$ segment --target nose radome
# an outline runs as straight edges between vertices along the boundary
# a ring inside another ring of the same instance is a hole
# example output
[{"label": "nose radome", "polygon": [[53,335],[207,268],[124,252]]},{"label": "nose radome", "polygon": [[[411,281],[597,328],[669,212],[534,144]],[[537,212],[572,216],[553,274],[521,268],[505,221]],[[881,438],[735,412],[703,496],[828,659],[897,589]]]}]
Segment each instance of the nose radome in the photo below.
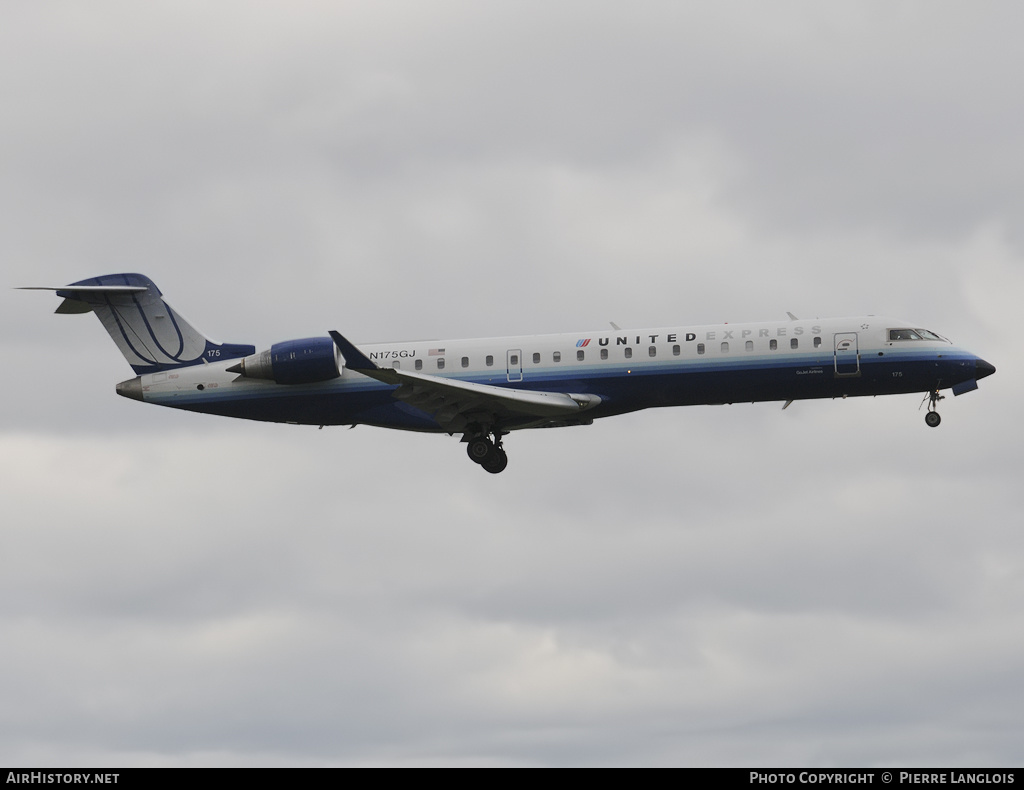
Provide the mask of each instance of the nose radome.
[{"label": "nose radome", "polygon": [[994,366],[980,358],[976,360],[976,378],[980,379],[993,374],[996,370]]}]

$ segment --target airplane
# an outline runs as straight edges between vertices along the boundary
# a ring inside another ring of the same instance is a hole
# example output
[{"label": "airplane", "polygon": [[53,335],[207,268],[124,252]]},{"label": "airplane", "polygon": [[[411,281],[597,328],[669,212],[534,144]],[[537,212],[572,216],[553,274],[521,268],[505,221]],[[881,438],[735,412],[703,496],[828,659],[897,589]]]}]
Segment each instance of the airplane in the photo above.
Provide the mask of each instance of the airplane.
[{"label": "airplane", "polygon": [[629,330],[598,331],[564,334],[355,345],[335,330],[326,336],[283,341],[257,353],[254,345],[217,343],[200,333],[165,301],[159,288],[144,274],[124,273],[95,277],[64,286],[28,288],[55,291],[63,300],[57,314],[95,313],[137,375],[116,385],[116,392],[129,399],[197,412],[255,420],[307,425],[361,425],[461,435],[470,459],[492,474],[501,473],[509,463],[501,439],[514,430],[591,424],[596,419],[656,407],[743,402],[784,401],[784,409],[797,400],[924,392],[926,424],[934,428],[942,421],[937,409],[944,388],[958,395],[977,389],[977,381],[996,372],[994,366],[917,323],[875,316],[802,321],[789,313],[786,321]]}]

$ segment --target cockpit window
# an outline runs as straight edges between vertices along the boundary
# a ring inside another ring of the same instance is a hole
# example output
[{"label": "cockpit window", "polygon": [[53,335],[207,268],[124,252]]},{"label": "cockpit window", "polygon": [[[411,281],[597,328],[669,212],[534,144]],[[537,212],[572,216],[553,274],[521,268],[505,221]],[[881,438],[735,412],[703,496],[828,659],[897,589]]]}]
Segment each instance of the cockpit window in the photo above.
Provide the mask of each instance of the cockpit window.
[{"label": "cockpit window", "polygon": [[899,328],[901,329],[889,329],[889,341],[924,340],[932,341],[949,342],[949,341],[936,333],[923,329]]}]

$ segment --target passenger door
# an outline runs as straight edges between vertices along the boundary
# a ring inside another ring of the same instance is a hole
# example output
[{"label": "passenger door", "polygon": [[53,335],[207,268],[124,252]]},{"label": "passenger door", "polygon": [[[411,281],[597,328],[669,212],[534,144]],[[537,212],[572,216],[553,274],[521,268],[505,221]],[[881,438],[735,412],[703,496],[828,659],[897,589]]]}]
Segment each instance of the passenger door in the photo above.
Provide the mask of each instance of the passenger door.
[{"label": "passenger door", "polygon": [[520,349],[511,349],[507,351],[507,380],[510,382],[519,382],[523,380],[522,363],[522,354]]},{"label": "passenger door", "polygon": [[860,374],[859,359],[858,333],[854,332],[834,333],[834,348],[835,376],[856,376]]}]

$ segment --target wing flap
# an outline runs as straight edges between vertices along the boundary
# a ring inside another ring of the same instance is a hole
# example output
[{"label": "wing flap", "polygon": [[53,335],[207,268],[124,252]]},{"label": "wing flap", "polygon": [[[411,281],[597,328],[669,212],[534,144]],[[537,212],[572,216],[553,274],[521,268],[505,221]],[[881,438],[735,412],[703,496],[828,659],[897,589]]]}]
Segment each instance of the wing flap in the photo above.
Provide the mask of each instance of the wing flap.
[{"label": "wing flap", "polygon": [[[464,410],[485,405],[492,407],[500,405],[510,413],[539,417],[562,416],[589,408],[600,402],[599,398],[593,395],[516,389],[476,383],[395,369],[379,369],[389,375],[378,380],[397,380],[400,386],[397,393],[402,393],[405,388],[409,388],[409,395],[395,394],[401,399],[439,399],[445,403],[464,403]],[[369,375],[368,371],[358,371]]]}]

